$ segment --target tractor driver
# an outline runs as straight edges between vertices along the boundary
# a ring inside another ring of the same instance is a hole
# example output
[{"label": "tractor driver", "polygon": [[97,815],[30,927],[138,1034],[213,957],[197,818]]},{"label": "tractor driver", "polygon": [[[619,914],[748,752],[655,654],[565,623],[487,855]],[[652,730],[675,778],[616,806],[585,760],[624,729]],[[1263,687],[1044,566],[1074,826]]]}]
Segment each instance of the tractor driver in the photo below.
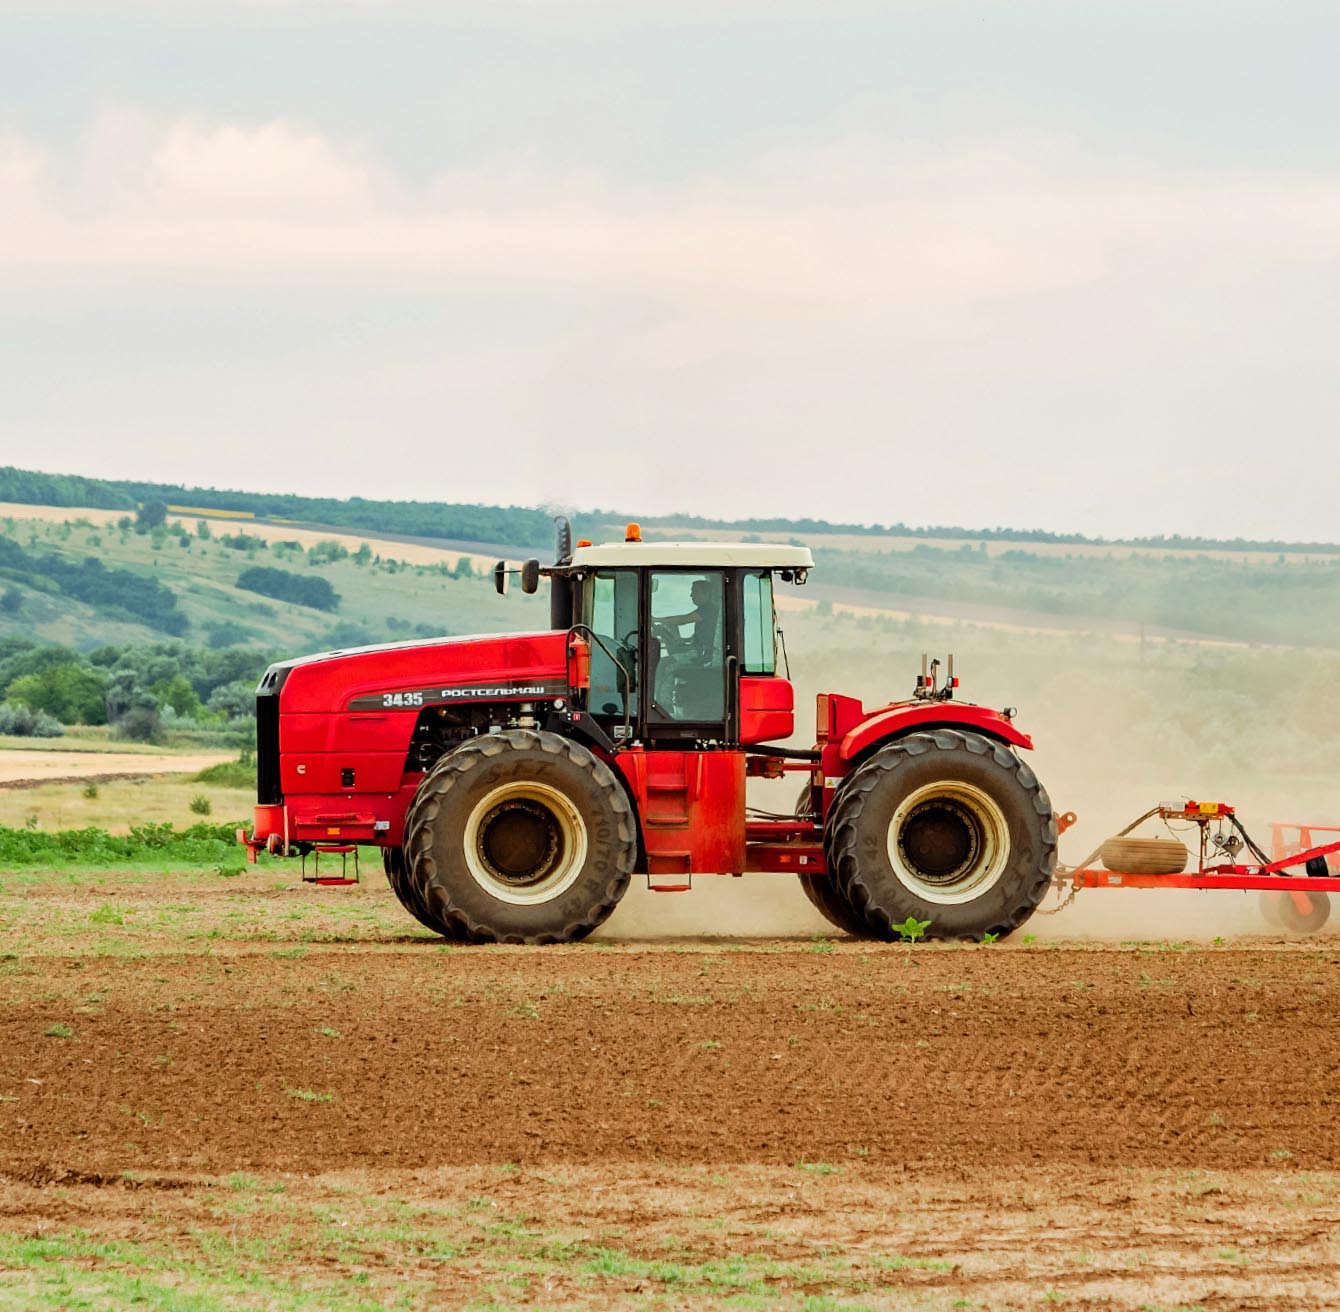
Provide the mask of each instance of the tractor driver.
[{"label": "tractor driver", "polygon": [[[691,586],[690,597],[695,609],[680,615],[661,617],[656,623],[664,625],[679,638],[679,645],[675,650],[681,653],[695,655],[705,662],[712,656],[717,630],[717,612],[710,582],[706,579],[696,579]],[[692,632],[686,637],[678,633],[685,624],[693,624]]]}]

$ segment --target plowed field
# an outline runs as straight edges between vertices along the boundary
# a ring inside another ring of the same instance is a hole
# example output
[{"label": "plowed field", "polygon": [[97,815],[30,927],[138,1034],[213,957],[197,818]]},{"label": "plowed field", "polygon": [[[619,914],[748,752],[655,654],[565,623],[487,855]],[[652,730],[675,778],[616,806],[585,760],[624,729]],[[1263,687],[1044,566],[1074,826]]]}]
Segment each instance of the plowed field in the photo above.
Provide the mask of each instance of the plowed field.
[{"label": "plowed field", "polygon": [[273,870],[228,881],[211,874],[29,877],[0,896],[0,1306],[125,1306],[134,1280],[151,1306],[601,1306],[650,1300],[663,1306],[844,1307],[1319,1307],[1340,1305],[1340,1122],[1338,1118],[1340,942],[1248,940],[1195,947],[1157,943],[903,947],[796,938],[636,940],[558,949],[450,948],[420,934],[379,887],[319,893],[277,881]]}]

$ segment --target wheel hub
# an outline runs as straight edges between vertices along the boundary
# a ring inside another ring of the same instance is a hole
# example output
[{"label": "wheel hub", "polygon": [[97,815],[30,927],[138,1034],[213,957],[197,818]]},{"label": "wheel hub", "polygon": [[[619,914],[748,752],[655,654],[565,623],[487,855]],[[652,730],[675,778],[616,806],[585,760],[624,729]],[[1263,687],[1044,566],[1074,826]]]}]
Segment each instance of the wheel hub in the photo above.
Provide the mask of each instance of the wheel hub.
[{"label": "wheel hub", "polygon": [[574,802],[560,789],[535,779],[501,784],[476,802],[465,824],[462,854],[465,866],[476,883],[492,897],[514,905],[533,905],[553,900],[575,884],[587,859],[590,842],[586,824]]},{"label": "wheel hub", "polygon": [[906,861],[922,878],[935,882],[952,883],[976,862],[982,844],[981,829],[974,816],[964,807],[948,799],[936,799],[917,806],[904,822],[898,836],[900,849]]},{"label": "wheel hub", "polygon": [[965,781],[947,780],[917,788],[896,807],[888,829],[888,856],[895,876],[908,890],[927,903],[950,905],[973,901],[997,883],[1008,866],[1010,850],[1009,829],[999,803],[983,789]]},{"label": "wheel hub", "polygon": [[504,802],[494,807],[483,819],[479,827],[478,854],[489,871],[512,884],[524,886],[541,881],[551,873],[562,854],[562,830],[554,814],[540,803],[525,798]]}]

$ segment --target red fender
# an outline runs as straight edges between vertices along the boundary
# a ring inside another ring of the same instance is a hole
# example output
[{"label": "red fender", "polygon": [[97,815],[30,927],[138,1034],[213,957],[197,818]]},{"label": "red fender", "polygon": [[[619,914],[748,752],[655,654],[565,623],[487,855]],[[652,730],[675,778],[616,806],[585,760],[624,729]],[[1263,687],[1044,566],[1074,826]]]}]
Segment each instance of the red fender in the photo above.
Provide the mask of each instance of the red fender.
[{"label": "red fender", "polygon": [[941,727],[961,728],[1001,740],[1013,746],[1031,750],[1034,745],[1032,739],[1015,728],[1011,720],[999,712],[978,706],[935,703],[896,706],[874,713],[845,735],[839,748],[839,759],[847,763],[859,757],[882,741],[922,730]]}]

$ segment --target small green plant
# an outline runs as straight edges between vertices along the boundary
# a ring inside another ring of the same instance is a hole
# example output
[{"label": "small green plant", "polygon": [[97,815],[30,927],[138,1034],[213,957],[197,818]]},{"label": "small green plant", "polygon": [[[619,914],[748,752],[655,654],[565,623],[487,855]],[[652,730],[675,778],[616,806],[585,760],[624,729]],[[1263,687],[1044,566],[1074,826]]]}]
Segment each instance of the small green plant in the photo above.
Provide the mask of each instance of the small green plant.
[{"label": "small green plant", "polygon": [[81,790],[81,794],[85,799],[92,800],[96,800],[99,795],[99,786],[95,783],[89,783]]},{"label": "small green plant", "polygon": [[996,943],[1000,937],[999,933],[988,932],[984,932],[981,939],[982,945],[990,945]]},{"label": "small green plant", "polygon": [[330,1038],[338,1038],[342,1037],[341,1032],[331,1027],[320,1027],[315,1031],[320,1035]]},{"label": "small green plant", "polygon": [[206,816],[212,814],[212,804],[209,798],[203,795],[196,795],[191,800],[189,804],[190,811],[194,814],[202,816]]},{"label": "small green plant", "polygon": [[73,1037],[73,1030],[69,1025],[62,1023],[54,1023],[47,1028],[44,1032],[44,1036],[64,1039]]},{"label": "small green plant", "polygon": [[528,1020],[537,1020],[541,1017],[538,1009],[532,1002],[525,1002],[510,1008],[509,1015]]},{"label": "small green plant", "polygon": [[89,914],[90,923],[98,925],[124,925],[124,916],[110,903],[104,903]]},{"label": "small green plant", "polygon": [[718,1040],[711,1039],[704,1041],[700,1044],[701,1049],[710,1051],[721,1049],[722,1043]]},{"label": "small green plant", "polygon": [[329,1091],[321,1092],[305,1089],[290,1089],[285,1090],[289,1097],[299,1101],[314,1103],[328,1103],[336,1100],[336,1093]]},{"label": "small green plant", "polygon": [[823,954],[831,954],[835,949],[834,943],[829,939],[822,935],[817,935],[812,938],[807,950],[814,953]]},{"label": "small green plant", "polygon": [[802,1160],[795,1163],[796,1168],[816,1175],[828,1175],[837,1172],[840,1168],[832,1164],[824,1162],[807,1162]]},{"label": "small green plant", "polygon": [[1036,940],[1036,935],[1028,934],[1023,936],[1022,942],[1024,946],[1031,946]]},{"label": "small green plant", "polygon": [[897,932],[901,941],[905,943],[914,943],[923,938],[931,923],[930,920],[921,921],[910,915],[900,924],[895,924],[891,927]]}]

